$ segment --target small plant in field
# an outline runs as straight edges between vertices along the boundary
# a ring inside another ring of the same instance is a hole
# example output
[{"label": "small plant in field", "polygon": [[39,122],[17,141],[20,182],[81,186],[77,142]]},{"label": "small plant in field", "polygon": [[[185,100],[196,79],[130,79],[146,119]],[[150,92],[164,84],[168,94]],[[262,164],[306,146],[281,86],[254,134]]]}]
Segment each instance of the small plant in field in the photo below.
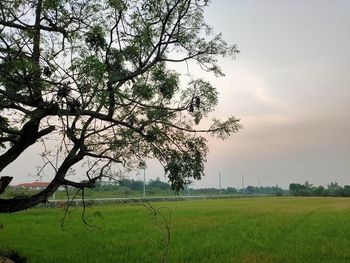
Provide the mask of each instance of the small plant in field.
[{"label": "small plant in field", "polygon": [[164,263],[168,262],[169,249],[171,240],[171,210],[167,207],[158,207],[158,208],[154,206],[150,203],[146,202],[142,205],[150,211],[151,215],[156,221],[156,225],[162,233],[164,237],[164,247],[162,252],[160,256],[160,263]]},{"label": "small plant in field", "polygon": [[[71,211],[70,209],[74,204],[74,202],[79,193],[81,192],[81,204],[82,208],[81,219],[85,226],[88,230],[96,229],[100,229],[101,228],[88,222],[86,216],[85,212],[88,205],[85,200],[85,188],[81,188],[76,191],[76,192],[71,199],[70,199],[68,190],[67,192],[66,190],[67,198],[67,202],[63,203],[64,214],[60,221],[61,221],[61,227],[63,231],[64,227],[64,226],[67,216],[70,216]],[[102,214],[99,212],[95,212],[93,216],[97,218],[103,218]]]}]

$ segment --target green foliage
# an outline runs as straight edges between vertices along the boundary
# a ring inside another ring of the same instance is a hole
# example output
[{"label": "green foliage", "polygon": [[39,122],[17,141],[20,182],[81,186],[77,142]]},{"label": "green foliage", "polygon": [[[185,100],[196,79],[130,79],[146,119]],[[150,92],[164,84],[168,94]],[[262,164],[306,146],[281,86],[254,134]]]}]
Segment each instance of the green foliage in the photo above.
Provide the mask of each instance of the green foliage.
[{"label": "green foliage", "polygon": [[8,119],[6,117],[0,116],[0,131],[1,135],[5,133],[2,131],[9,129]]},{"label": "green foliage", "polygon": [[207,81],[178,73],[170,68],[170,63],[186,63],[192,60],[201,70],[220,76],[224,75],[217,63],[219,57],[233,56],[239,51],[235,45],[230,45],[204,21],[204,12],[209,0],[181,0],[177,1],[151,0],[126,0],[88,1],[61,0],[25,1],[1,1],[0,34],[0,102],[1,115],[0,124],[0,143],[11,156],[0,155],[0,171],[9,165],[8,160],[15,160],[32,145],[39,141],[54,140],[58,142],[55,149],[46,150],[42,155],[47,163],[55,152],[59,152],[61,163],[49,190],[33,197],[38,203],[48,192],[53,193],[65,180],[69,168],[83,161],[88,171],[87,180],[94,181],[98,178],[112,175],[112,166],[116,164],[123,170],[137,169],[139,162],[155,158],[161,161],[173,189],[178,192],[189,178],[200,180],[204,174],[204,164],[208,150],[202,133],[209,133],[222,139],[242,129],[238,119],[231,117],[225,121],[214,119],[212,126],[198,131],[197,126],[218,104],[218,90]]},{"label": "green foliage", "polygon": [[288,191],[284,190],[278,186],[276,184],[276,186],[269,187],[271,186],[260,187],[248,186],[245,188],[244,189],[240,189],[239,192],[240,194],[259,195],[267,195],[280,196],[287,195],[288,193]]},{"label": "green foliage", "polygon": [[236,117],[230,117],[227,121],[223,122],[219,120],[214,118],[213,121],[213,123],[210,129],[213,131],[212,134],[213,136],[217,136],[219,138],[224,139],[228,137],[231,133],[237,132],[244,127],[238,122],[241,120],[234,118]]},{"label": "green foliage", "polygon": [[143,183],[142,181],[138,181],[126,179],[122,179],[120,180],[119,181],[119,187],[117,188],[122,187],[127,188],[133,191],[141,191],[143,188]]},{"label": "green foliage", "polygon": [[167,164],[164,169],[171,183],[171,188],[178,192],[181,188],[182,190],[186,179],[193,178],[199,180],[204,174],[204,166],[203,164],[206,159],[207,148],[205,142],[206,142],[204,138],[199,138],[192,140],[186,140],[186,146],[188,150],[185,154],[180,154],[176,151],[170,150],[167,154]]},{"label": "green foliage", "polygon": [[303,184],[295,183],[291,183],[289,186],[289,190],[291,195],[296,196],[323,196],[344,197],[350,197],[350,186],[346,185],[342,187],[335,182],[328,185],[327,188],[320,186],[316,187],[311,184],[307,181]]},{"label": "green foliage", "polygon": [[126,9],[127,7],[127,1],[123,0],[107,0],[107,4],[108,4],[110,8],[111,7],[120,12]]},{"label": "green foliage", "polygon": [[150,187],[154,189],[154,188],[162,190],[169,190],[170,188],[169,184],[166,183],[161,181],[160,178],[156,178],[156,180],[150,180],[150,181],[147,186],[148,187]]},{"label": "green foliage", "polygon": [[[146,82],[143,82],[142,81],[135,83],[133,86],[133,96],[134,96],[143,100],[151,100],[155,95],[153,90],[155,89],[152,86]],[[148,115],[148,112],[147,113]]]},{"label": "green foliage", "polygon": [[17,94],[26,95],[30,95],[30,87],[26,85],[35,79],[33,78],[38,75],[40,71],[40,67],[32,61],[29,57],[25,57],[15,58],[10,57],[5,60],[0,61],[0,83],[2,83],[8,93],[13,96]]},{"label": "green foliage", "polygon": [[105,50],[107,45],[107,43],[105,39],[105,33],[103,28],[99,25],[96,24],[91,27],[90,31],[86,33],[86,38],[85,40],[86,42],[89,46],[90,47],[97,51],[100,49]]},{"label": "green foliage", "polygon": [[171,100],[178,88],[179,76],[176,72],[168,70],[167,71],[164,63],[159,65],[152,70],[152,77],[155,85],[162,96],[166,99]]},{"label": "green foliage", "polygon": [[81,61],[81,69],[83,74],[87,77],[89,77],[97,82],[101,82],[103,79],[104,75],[106,71],[106,65],[99,60],[98,57],[92,55],[92,56],[85,57],[83,61]]},{"label": "green foliage", "polygon": [[65,2],[67,1],[59,0],[43,0],[43,6],[44,10],[56,10]]}]

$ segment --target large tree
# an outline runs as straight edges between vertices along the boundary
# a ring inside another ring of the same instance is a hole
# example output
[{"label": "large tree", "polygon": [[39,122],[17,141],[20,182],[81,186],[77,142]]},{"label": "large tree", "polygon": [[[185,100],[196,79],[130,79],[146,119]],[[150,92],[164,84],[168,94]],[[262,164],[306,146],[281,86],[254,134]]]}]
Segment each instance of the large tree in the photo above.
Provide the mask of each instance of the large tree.
[{"label": "large tree", "polygon": [[[109,167],[116,163],[125,168],[135,168],[149,158],[157,158],[164,167],[165,172],[175,192],[182,188],[186,178],[200,179],[203,174],[207,151],[206,140],[200,133],[206,132],[224,138],[240,129],[239,121],[233,117],[223,121],[216,119],[205,129],[198,130],[199,121],[212,110],[218,101],[218,94],[215,88],[205,80],[181,75],[168,67],[170,63],[184,63],[184,67],[191,61],[195,62],[201,69],[219,76],[223,74],[217,64],[217,56],[234,56],[238,51],[235,45],[229,45],[204,22],[203,11],[210,1],[204,0],[9,0],[0,2],[0,142],[3,149],[0,158],[0,172],[36,143],[42,143],[46,146],[42,156],[50,165],[58,153],[59,158],[54,177],[47,188],[32,196],[9,199],[0,199],[0,212],[13,212],[25,209],[47,200],[59,186],[65,185],[81,188],[93,186],[96,180],[109,174]],[[67,173],[71,167],[84,161],[88,166],[85,181],[66,180]],[[12,178],[2,177],[0,185],[0,194]]]}]

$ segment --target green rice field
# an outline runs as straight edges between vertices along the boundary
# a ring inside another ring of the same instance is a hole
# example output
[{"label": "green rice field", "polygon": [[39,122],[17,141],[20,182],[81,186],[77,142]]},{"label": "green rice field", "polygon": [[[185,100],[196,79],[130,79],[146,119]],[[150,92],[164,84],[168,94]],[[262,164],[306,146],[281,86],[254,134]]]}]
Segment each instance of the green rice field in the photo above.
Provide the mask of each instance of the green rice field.
[{"label": "green rice field", "polygon": [[313,262],[350,262],[350,198],[302,198],[280,197],[260,197],[258,198],[241,198],[150,203],[145,206],[128,204],[102,205],[87,207],[84,217],[91,226],[86,226],[82,220],[82,209],[74,206],[67,215],[62,229],[61,222],[64,212],[62,208],[37,208],[13,214],[0,214],[0,250],[14,250],[30,262],[70,262],[74,263],[85,262],[201,262]]}]

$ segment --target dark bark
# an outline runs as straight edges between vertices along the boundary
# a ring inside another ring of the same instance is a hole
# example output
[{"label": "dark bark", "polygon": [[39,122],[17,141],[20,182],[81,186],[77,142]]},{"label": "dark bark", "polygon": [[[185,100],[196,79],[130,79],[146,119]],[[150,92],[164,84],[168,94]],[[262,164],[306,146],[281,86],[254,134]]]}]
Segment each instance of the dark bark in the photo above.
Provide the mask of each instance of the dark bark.
[{"label": "dark bark", "polygon": [[39,127],[39,122],[35,121],[30,121],[26,124],[25,124],[21,132],[21,134],[19,138],[13,145],[9,150],[0,156],[0,172],[8,165],[18,158],[23,152],[25,150],[30,146],[32,145],[41,137],[52,132],[55,128],[54,126],[50,126],[44,130],[38,131]]},{"label": "dark bark", "polygon": [[2,177],[0,177],[0,194],[2,194],[4,192],[6,188],[12,180],[13,178],[14,177],[4,176]]},{"label": "dark bark", "polygon": [[65,180],[64,178],[67,172],[71,166],[83,159],[84,156],[78,152],[80,147],[74,146],[58,170],[55,177],[45,189],[36,194],[32,196],[26,197],[17,197],[10,199],[0,199],[0,213],[11,213],[20,211],[28,208],[33,207],[41,203],[46,203],[49,197],[57,190],[59,186],[63,185]]},{"label": "dark bark", "polygon": [[69,186],[82,189],[83,188],[93,188],[96,184],[96,180],[99,178],[95,178],[93,179],[88,181],[76,182],[68,180],[64,180],[62,184],[63,185]]}]

